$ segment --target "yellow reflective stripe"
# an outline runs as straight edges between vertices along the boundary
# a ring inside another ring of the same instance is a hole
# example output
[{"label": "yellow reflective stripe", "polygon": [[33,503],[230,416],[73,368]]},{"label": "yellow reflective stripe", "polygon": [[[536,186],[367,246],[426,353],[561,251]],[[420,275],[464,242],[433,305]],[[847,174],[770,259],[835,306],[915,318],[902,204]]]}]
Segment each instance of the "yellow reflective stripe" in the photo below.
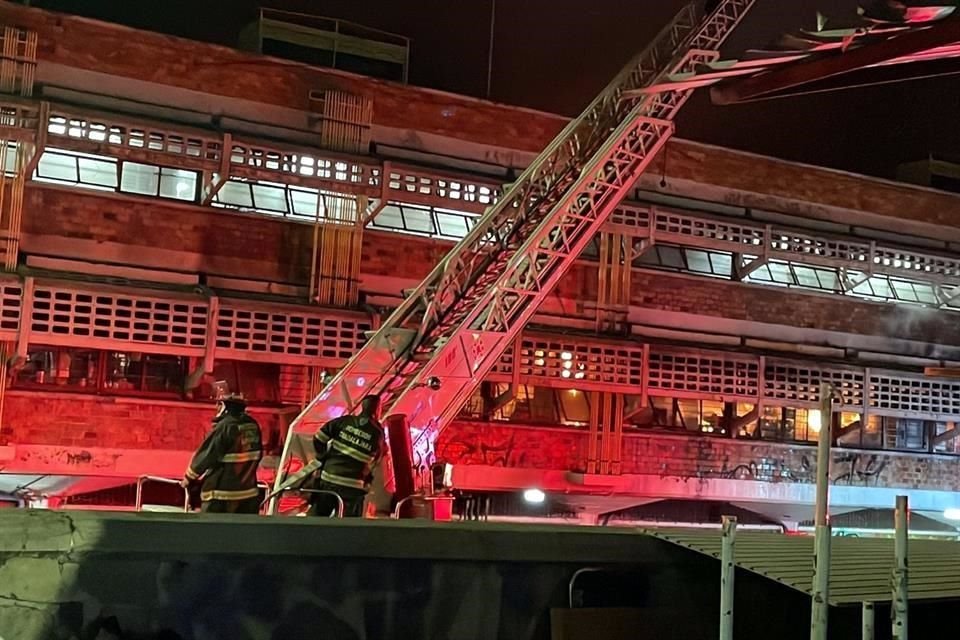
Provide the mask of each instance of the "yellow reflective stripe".
[{"label": "yellow reflective stripe", "polygon": [[205,491],[201,493],[201,501],[220,500],[240,500],[253,498],[259,496],[259,491],[257,487],[251,489],[235,491],[217,490]]},{"label": "yellow reflective stripe", "polygon": [[186,471],[185,476],[186,478],[191,480],[195,480],[199,478],[199,476],[190,466]]},{"label": "yellow reflective stripe", "polygon": [[373,454],[366,453],[347,444],[337,440],[332,443],[332,448],[360,462],[367,463],[372,462],[374,458]]},{"label": "yellow reflective stripe", "polygon": [[323,470],[321,472],[321,480],[342,486],[361,489],[365,488],[365,484],[362,480],[340,476]]},{"label": "yellow reflective stripe", "polygon": [[261,457],[261,451],[257,450],[258,451],[251,451],[247,452],[226,454],[221,458],[221,462],[227,462],[229,463],[236,462],[259,461]]}]

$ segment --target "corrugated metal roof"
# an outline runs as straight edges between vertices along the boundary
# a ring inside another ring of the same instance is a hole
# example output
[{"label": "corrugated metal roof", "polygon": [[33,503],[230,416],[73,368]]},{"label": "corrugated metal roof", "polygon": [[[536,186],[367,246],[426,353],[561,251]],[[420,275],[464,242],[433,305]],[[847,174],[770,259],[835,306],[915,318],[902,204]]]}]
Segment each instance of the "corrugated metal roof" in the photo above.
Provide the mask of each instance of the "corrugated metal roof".
[{"label": "corrugated metal roof", "polygon": [[[840,537],[833,537],[832,542],[829,601],[833,605],[847,605],[865,602],[889,602],[891,598],[891,572],[894,561],[894,543],[893,539]],[[814,541],[813,536],[799,536],[746,531],[736,533],[735,565],[805,593],[812,596]],[[909,597],[911,601],[960,599],[960,542],[911,539],[909,543]],[[645,530],[648,535],[718,559],[721,553],[721,534],[716,531],[665,530]]]}]

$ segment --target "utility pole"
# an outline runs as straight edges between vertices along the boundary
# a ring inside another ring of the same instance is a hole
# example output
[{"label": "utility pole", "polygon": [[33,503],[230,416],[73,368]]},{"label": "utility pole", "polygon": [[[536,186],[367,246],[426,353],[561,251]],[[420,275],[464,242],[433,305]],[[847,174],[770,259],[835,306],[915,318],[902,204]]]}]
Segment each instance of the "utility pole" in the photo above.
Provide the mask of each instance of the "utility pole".
[{"label": "utility pole", "polygon": [[908,607],[909,603],[908,588],[908,526],[909,521],[907,496],[896,496],[895,525],[895,566],[892,573],[892,640],[908,640]]},{"label": "utility pole", "polygon": [[823,382],[820,386],[821,414],[821,423],[818,441],[816,476],[815,557],[815,567],[811,613],[810,640],[827,640],[829,604],[829,584],[831,532],[828,516],[832,429],[832,402],[835,391],[831,384]]}]

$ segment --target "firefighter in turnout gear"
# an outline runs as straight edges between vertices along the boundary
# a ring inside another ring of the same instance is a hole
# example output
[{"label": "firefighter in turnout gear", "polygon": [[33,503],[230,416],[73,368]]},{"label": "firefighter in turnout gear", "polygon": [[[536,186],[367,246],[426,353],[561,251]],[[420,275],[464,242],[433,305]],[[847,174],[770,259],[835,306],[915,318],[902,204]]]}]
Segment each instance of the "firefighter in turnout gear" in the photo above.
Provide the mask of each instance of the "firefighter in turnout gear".
[{"label": "firefighter in turnout gear", "polygon": [[245,412],[246,404],[241,394],[227,393],[221,388],[218,400],[217,412],[213,420],[214,426],[194,455],[181,483],[185,487],[194,482],[202,481],[201,492],[202,512],[256,514],[259,510],[257,471],[263,453],[260,425]]},{"label": "firefighter in turnout gear", "polygon": [[[379,421],[380,401],[378,396],[370,395],[362,398],[360,415],[345,415],[327,422],[314,436],[314,445],[322,465],[319,477],[312,488],[337,493],[344,501],[344,517],[363,517],[364,502],[371,482],[374,467],[379,463],[385,452],[385,436]],[[332,495],[314,494],[311,499],[311,515],[328,516],[335,511],[337,504]]]}]

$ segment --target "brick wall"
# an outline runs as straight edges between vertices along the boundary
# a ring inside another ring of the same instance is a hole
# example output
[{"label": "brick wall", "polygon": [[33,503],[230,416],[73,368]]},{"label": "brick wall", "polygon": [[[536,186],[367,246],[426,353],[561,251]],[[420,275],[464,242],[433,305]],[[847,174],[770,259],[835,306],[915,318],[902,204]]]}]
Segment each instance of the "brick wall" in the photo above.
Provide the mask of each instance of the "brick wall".
[{"label": "brick wall", "polygon": [[[134,401],[78,395],[59,395],[24,392],[8,392],[4,401],[2,425],[0,429],[0,445],[15,444],[50,445],[73,447],[118,448],[166,450],[192,450],[201,442],[209,428],[213,405],[208,403],[191,406],[184,403],[156,404],[149,401]],[[278,428],[276,413],[250,410],[262,427],[265,441],[276,434]]]},{"label": "brick wall", "polygon": [[760,285],[745,285],[734,282],[673,276],[668,273],[634,273],[632,284],[632,303],[640,307],[811,329],[937,342],[941,344],[960,345],[960,324],[956,313],[911,306],[869,302],[835,296],[815,295]]},{"label": "brick wall", "polygon": [[[697,438],[656,434],[628,434],[624,441],[622,473],[688,480],[693,479],[732,479],[815,484],[816,448],[784,444],[743,442],[711,438]],[[439,459],[452,463],[547,470],[584,471],[587,439],[584,431],[467,423],[455,423],[443,432],[437,447]],[[960,491],[960,458],[941,456],[926,456],[854,450],[835,450],[832,463],[832,482],[842,485],[896,487],[948,491]]]},{"label": "brick wall", "polygon": [[[58,257],[94,260],[132,266],[169,268],[222,275],[285,282],[307,282],[309,276],[312,227],[254,215],[219,213],[206,208],[169,205],[154,199],[104,197],[81,191],[51,188],[31,185],[26,191],[22,250],[27,253],[53,254]],[[182,259],[171,259],[170,251],[182,254]]]}]

